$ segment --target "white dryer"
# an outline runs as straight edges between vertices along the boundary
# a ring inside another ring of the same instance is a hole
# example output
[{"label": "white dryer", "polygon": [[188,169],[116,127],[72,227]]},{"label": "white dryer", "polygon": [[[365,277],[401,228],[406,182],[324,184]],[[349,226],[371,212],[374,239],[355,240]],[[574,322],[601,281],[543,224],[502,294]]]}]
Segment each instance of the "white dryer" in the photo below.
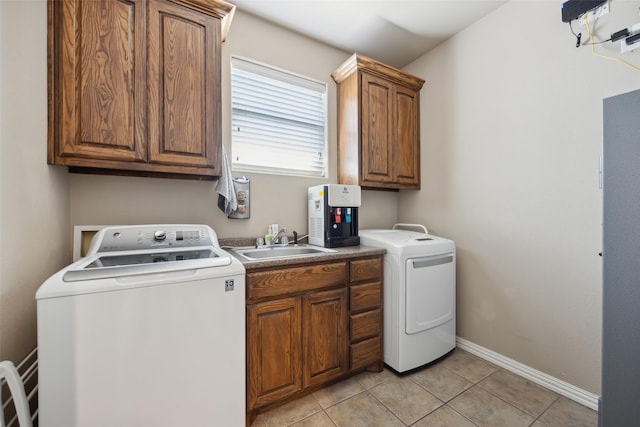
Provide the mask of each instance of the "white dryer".
[{"label": "white dryer", "polygon": [[[384,256],[384,282],[383,286],[384,310],[384,362],[399,373],[420,367],[444,355],[455,348],[456,334],[456,255],[454,241],[430,235],[423,226],[411,224],[396,224],[393,229],[366,229],[359,232],[362,245],[384,248],[387,252]],[[424,233],[397,229],[400,225],[423,228]]]}]

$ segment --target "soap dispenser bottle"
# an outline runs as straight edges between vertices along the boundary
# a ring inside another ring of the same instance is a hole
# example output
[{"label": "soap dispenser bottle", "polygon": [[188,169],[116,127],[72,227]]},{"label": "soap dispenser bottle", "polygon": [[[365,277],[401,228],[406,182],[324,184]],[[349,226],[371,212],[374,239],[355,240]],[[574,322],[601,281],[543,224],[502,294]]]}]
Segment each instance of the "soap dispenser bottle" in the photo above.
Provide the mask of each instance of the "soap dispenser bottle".
[{"label": "soap dispenser bottle", "polygon": [[278,231],[278,224],[270,224],[268,228],[267,234],[265,236],[265,244],[270,246],[273,242],[274,237],[277,235]]}]

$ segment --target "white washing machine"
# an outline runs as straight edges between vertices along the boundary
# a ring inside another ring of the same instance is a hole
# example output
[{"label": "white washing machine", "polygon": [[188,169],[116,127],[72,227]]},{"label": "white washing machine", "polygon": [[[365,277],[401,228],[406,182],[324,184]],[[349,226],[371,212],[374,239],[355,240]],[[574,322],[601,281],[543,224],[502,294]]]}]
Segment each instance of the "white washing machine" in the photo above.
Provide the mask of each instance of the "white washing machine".
[{"label": "white washing machine", "polygon": [[[454,241],[430,235],[423,226],[412,224],[396,224],[393,229],[377,229],[359,230],[362,245],[384,248],[387,252],[384,256],[384,282],[383,286],[384,310],[384,362],[399,373],[420,367],[444,355],[455,348],[456,338],[456,255]],[[424,233],[398,229],[399,226],[421,227]]]},{"label": "white washing machine", "polygon": [[44,427],[245,426],[245,269],[239,261],[220,249],[215,231],[204,225],[146,225],[102,228],[94,237],[86,256],[50,277],[37,292],[37,311],[39,374],[39,426]]}]

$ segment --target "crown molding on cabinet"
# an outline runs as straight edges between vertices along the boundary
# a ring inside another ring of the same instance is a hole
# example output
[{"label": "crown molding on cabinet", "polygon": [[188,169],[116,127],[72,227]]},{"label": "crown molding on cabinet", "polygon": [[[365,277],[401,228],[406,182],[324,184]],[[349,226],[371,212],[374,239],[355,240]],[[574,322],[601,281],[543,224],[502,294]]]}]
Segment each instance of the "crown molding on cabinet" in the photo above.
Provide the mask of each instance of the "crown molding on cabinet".
[{"label": "crown molding on cabinet", "polygon": [[188,7],[218,18],[221,20],[222,32],[222,42],[225,42],[236,8],[236,6],[230,3],[220,0],[169,0],[174,3]]},{"label": "crown molding on cabinet", "polygon": [[335,82],[340,83],[356,70],[365,71],[371,74],[390,80],[399,85],[404,86],[419,92],[426,80],[411,75],[393,67],[365,56],[357,53],[355,53],[335,71],[331,75]]}]

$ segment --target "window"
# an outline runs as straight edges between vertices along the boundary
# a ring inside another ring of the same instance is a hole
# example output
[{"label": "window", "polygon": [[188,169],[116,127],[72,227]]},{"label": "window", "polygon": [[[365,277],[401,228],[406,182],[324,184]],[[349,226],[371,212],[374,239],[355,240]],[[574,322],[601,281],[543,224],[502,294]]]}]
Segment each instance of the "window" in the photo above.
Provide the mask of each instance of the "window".
[{"label": "window", "polygon": [[231,57],[231,78],[232,164],[234,170],[317,177],[325,176],[327,165],[326,99],[327,85],[323,83],[279,69],[237,57]]}]

